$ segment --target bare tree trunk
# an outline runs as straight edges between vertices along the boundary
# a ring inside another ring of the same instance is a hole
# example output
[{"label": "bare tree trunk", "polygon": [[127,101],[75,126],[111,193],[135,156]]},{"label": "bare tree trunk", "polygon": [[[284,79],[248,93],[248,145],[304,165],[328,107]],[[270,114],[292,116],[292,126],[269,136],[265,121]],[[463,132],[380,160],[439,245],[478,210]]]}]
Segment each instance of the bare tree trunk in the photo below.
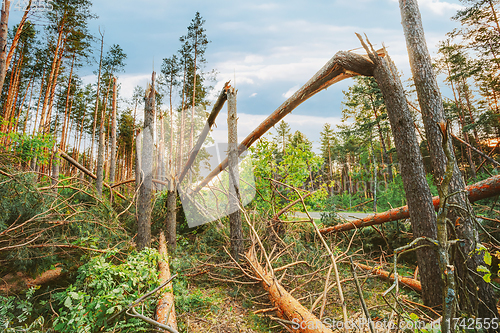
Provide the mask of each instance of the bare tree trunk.
[{"label": "bare tree trunk", "polygon": [[234,88],[229,86],[226,90],[228,107],[228,163],[229,185],[229,190],[228,194],[229,206],[230,238],[231,242],[231,254],[236,261],[239,261],[240,255],[243,251],[243,240],[242,225],[240,209],[239,177],[238,160],[238,148],[237,125],[237,92]]},{"label": "bare tree trunk", "polygon": [[176,245],[176,213],[177,197],[177,193],[175,185],[174,180],[170,180],[169,187],[167,192],[166,205],[167,210],[166,221],[165,220],[167,235],[167,240],[169,247],[169,251],[175,251]]},{"label": "bare tree trunk", "polygon": [[8,25],[10,6],[11,0],[4,0],[2,6],[0,20],[0,93],[4,82],[7,70],[6,62],[7,54]]},{"label": "bare tree trunk", "polygon": [[[19,24],[6,59],[3,59],[2,53],[0,53],[0,93],[2,90],[8,68],[13,55],[19,41],[26,21],[31,8],[31,0],[26,8],[22,18]],[[3,21],[3,10],[2,12],[2,23]],[[8,1],[9,5],[10,7],[10,1]],[[7,14],[7,21],[8,19],[8,12]]]},{"label": "bare tree trunk", "polygon": [[116,108],[117,90],[116,78],[114,76],[113,81],[113,98],[112,102],[111,137],[111,150],[110,163],[109,182],[111,186],[115,181],[116,159],[117,132],[116,131],[117,121],[116,117],[117,117],[116,111],[117,112]]},{"label": "bare tree trunk", "polygon": [[[433,239],[437,238],[436,218],[430,190],[426,180],[424,165],[415,131],[413,120],[408,106],[401,81],[397,76],[395,67],[388,57],[384,59],[379,57],[364,45],[372,60],[376,65],[374,72],[374,76],[383,94],[389,118],[400,165],[402,178],[410,214],[414,238],[425,236]],[[423,291],[423,300],[426,305],[433,306],[441,304],[442,298],[442,286],[439,282],[440,272],[436,251],[430,247],[423,247],[417,251],[417,257]]]},{"label": "bare tree trunk", "polygon": [[[417,0],[399,0],[402,20],[412,72],[422,113],[426,134],[430,148],[431,162],[433,168],[435,180],[439,181],[445,175],[447,160],[442,144],[443,138],[438,123],[446,123],[441,95],[433,69],[430,56],[425,39]],[[483,280],[481,276],[477,274],[477,267],[485,264],[481,254],[476,251],[479,240],[474,218],[461,210],[451,207],[448,216],[455,228],[456,235],[451,235],[461,240],[456,250],[454,263],[458,274],[457,282],[459,302],[462,310],[473,316],[481,318],[489,318],[498,317],[498,311],[491,286]],[[460,171],[455,161],[453,177],[450,184],[450,193],[460,192],[447,200],[451,203],[460,206],[473,214],[473,210],[467,197],[463,192],[465,185]],[[451,141],[448,146],[452,147]],[[447,137],[450,142],[451,137]],[[469,270],[474,273],[469,274]]]},{"label": "bare tree trunk", "polygon": [[92,138],[91,149],[90,153],[91,165],[89,165],[89,169],[92,170],[92,164],[94,148],[97,119],[99,102],[100,85],[101,77],[102,62],[103,46],[104,40],[104,36],[101,32],[101,42],[100,59],[98,77],[97,89],[96,94],[96,99],[94,115],[93,127]]},{"label": "bare tree trunk", "polygon": [[47,106],[49,103],[49,99],[51,99],[51,96],[54,96],[53,91],[56,85],[54,84],[56,72],[58,66],[59,60],[59,54],[61,46],[63,42],[63,25],[59,29],[59,35],[54,53],[54,57],[52,62],[51,69],[47,83],[47,86],[42,106],[40,126],[40,132],[44,132],[47,131],[46,124],[50,122],[50,105],[47,112]]},{"label": "bare tree trunk", "polygon": [[[160,117],[160,136],[158,144],[158,150],[157,169],[158,179],[163,180],[161,181],[165,180],[165,175],[166,171],[165,164],[165,124],[164,125],[165,119],[163,112]],[[159,189],[161,190],[163,189],[163,185],[159,184]]]},{"label": "bare tree trunk", "polygon": [[152,78],[152,85],[146,95],[144,115],[143,143],[141,163],[142,171],[143,174],[142,183],[139,189],[137,223],[138,227],[137,242],[137,247],[139,251],[145,247],[149,247],[151,242],[151,205],[153,185],[152,179],[153,173],[153,131],[154,119],[155,89],[154,85],[155,79],[155,74],[153,71]]},{"label": "bare tree trunk", "polygon": [[71,108],[69,107],[69,103],[71,92],[72,74],[73,76],[74,63],[76,55],[74,52],[73,56],[71,68],[68,83],[68,89],[66,98],[65,113],[64,120],[61,137],[61,144],[60,146],[61,150],[65,151],[65,136],[67,129],[67,123],[69,119],[71,112]]},{"label": "bare tree trunk", "polygon": [[139,128],[136,133],[135,146],[135,186],[136,192],[138,192],[142,182],[143,177],[142,174],[141,158],[142,154],[142,133]]}]

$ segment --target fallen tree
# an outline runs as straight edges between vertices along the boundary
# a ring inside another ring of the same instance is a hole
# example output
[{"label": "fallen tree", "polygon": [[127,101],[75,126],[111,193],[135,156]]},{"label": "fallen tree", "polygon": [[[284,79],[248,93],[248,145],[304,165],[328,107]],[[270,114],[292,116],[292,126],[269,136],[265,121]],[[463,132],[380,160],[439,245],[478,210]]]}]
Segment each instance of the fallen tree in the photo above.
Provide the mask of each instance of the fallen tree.
[{"label": "fallen tree", "polygon": [[15,273],[17,274],[10,273],[0,279],[3,282],[0,285],[0,293],[5,294],[15,294],[24,290],[31,287],[35,287],[44,285],[55,281],[66,275],[69,271],[63,271],[62,267],[56,267],[56,268],[46,271],[41,274],[35,278],[32,278],[21,272]]},{"label": "fallen tree", "polygon": [[[175,311],[173,288],[171,281],[161,291],[160,297],[158,301],[156,312],[157,321],[162,324],[168,325],[177,331],[177,323]],[[169,266],[168,255],[166,245],[165,236],[163,232],[160,232],[159,253],[160,257],[158,265],[159,265],[159,279],[161,284],[162,284],[171,279],[171,275]]]},{"label": "fallen tree", "polygon": [[306,333],[332,333],[332,331],[325,326],[320,319],[319,319],[311,313],[305,308],[279,284],[276,278],[272,276],[264,270],[256,258],[255,250],[253,246],[252,246],[245,256],[256,275],[260,277],[264,289],[269,292],[269,296],[271,301],[278,311],[278,316],[285,320],[283,322],[288,323],[293,330],[289,330]]},{"label": "fallen tree", "polygon": [[[322,234],[344,231],[382,224],[388,222],[409,218],[410,217],[409,213],[408,206],[403,206],[381,213],[371,215],[364,218],[325,228],[320,230]],[[498,175],[468,186],[465,189],[468,195],[470,202],[474,202],[483,199],[495,196],[500,194],[500,175]],[[433,204],[436,210],[438,209],[440,200],[437,196],[433,198]]]},{"label": "fallen tree", "polygon": [[[355,266],[360,268],[366,271],[368,271],[390,281],[394,281],[394,274],[390,274],[390,276],[389,277],[389,272],[362,264],[356,263],[354,263]],[[398,276],[399,283],[401,283],[406,286],[420,293],[422,292],[422,289],[420,281],[410,278],[403,277],[399,275]]]}]

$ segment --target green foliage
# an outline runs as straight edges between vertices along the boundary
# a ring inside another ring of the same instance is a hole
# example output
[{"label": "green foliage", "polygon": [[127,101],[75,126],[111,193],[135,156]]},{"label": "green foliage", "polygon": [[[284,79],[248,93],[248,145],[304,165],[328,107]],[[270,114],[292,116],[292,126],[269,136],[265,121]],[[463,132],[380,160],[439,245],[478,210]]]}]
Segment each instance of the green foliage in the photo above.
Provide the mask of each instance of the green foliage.
[{"label": "green foliage", "polygon": [[[94,258],[79,268],[76,282],[65,290],[54,295],[55,299],[58,303],[58,316],[54,322],[54,328],[59,332],[75,332],[79,333],[96,331],[103,327],[105,332],[145,332],[149,331],[148,325],[136,318],[125,318],[119,317],[115,323],[107,323],[106,320],[114,314],[119,312],[141,296],[159,285],[157,274],[158,253],[154,250],[147,248],[140,252],[131,254],[124,263],[114,264],[111,259],[115,253],[110,251],[105,255]],[[152,318],[155,306],[155,300],[150,298],[144,302],[143,314]]]},{"label": "green foliage", "polygon": [[[51,154],[52,148],[54,145],[55,140],[52,135],[40,133],[35,135],[25,134],[14,132],[7,133],[0,133],[0,142],[4,142],[4,140],[8,140],[10,143],[10,149],[25,163],[30,161],[31,159],[36,158],[39,165],[46,165],[49,161]],[[1,147],[0,143],[0,149],[5,149],[5,147]]]},{"label": "green foliage", "polygon": [[28,332],[35,333],[50,332],[51,330],[44,327],[45,321],[43,315],[33,320],[32,317],[34,314],[34,308],[33,297],[36,290],[35,288],[31,288],[26,293],[25,298],[21,298],[13,296],[3,297],[5,296],[0,296],[0,327],[4,333]]}]

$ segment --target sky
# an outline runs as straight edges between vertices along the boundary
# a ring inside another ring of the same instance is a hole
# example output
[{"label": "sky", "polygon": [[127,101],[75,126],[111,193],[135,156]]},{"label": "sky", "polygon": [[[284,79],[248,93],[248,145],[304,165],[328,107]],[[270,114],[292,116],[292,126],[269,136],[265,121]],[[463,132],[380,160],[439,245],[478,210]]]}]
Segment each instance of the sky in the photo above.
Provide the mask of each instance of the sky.
[{"label": "sky", "polygon": [[[122,98],[130,98],[135,85],[146,86],[153,69],[160,71],[162,59],[175,54],[180,47],[179,37],[187,33],[187,28],[198,10],[206,21],[205,25],[207,37],[212,42],[207,46],[205,72],[214,69],[218,72],[211,99],[215,99],[224,83],[229,80],[238,90],[239,136],[241,140],[319,70],[337,51],[359,50],[360,44],[354,33],[365,33],[376,48],[385,45],[405,80],[411,76],[397,0],[319,0],[311,1],[289,0],[264,1],[152,0],[94,0],[92,11],[99,16],[89,24],[91,33],[98,36],[98,28],[105,33],[105,50],[114,44],[119,44],[127,55],[125,72],[118,74]],[[334,85],[306,101],[284,119],[294,130],[300,130],[314,142],[315,150],[319,145],[320,132],[324,123],[340,124],[343,94],[354,81],[348,79]],[[419,0],[420,8],[429,49],[432,55],[436,54],[438,42],[444,40],[446,34],[459,25],[450,19],[461,6],[459,0]],[[227,140],[226,121],[221,112],[213,136],[219,143]],[[99,65],[95,63],[79,72],[85,82],[94,83],[96,78],[92,73]],[[17,24],[22,12],[13,12],[10,19],[12,24]],[[92,47],[97,58],[100,44],[95,43]],[[127,107],[123,101],[121,107]]]}]

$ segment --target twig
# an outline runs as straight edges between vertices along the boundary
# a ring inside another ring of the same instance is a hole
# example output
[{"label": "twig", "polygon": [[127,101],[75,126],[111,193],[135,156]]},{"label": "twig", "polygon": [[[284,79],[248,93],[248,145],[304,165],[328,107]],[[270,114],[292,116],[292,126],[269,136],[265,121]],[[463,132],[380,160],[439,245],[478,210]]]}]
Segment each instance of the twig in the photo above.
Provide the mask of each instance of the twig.
[{"label": "twig", "polygon": [[373,323],[366,305],[360,285],[357,276],[353,262],[351,257],[349,257],[350,265],[352,274],[354,279],[358,294],[360,298],[361,304],[364,312],[369,324],[370,332],[374,333],[374,330]]}]

